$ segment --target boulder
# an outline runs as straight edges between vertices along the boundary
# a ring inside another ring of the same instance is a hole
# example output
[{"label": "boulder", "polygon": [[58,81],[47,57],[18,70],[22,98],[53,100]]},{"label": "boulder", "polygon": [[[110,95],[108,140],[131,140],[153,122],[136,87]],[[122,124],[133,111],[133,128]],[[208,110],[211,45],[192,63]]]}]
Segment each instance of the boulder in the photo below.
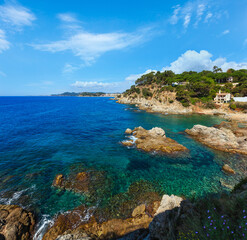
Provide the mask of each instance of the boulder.
[{"label": "boulder", "polygon": [[14,205],[0,205],[0,239],[9,240],[16,240],[20,239],[23,240],[27,240],[31,239],[31,236],[33,232],[35,223],[34,216],[32,213],[25,210],[18,206]]},{"label": "boulder", "polygon": [[131,134],[132,132],[133,131],[129,128],[127,128],[125,132],[125,134]]},{"label": "boulder", "polygon": [[222,170],[226,172],[227,173],[231,174],[235,174],[235,172],[228,164],[224,164],[222,168]]},{"label": "boulder", "polygon": [[156,215],[157,215],[168,210],[171,210],[176,207],[180,207],[180,205],[183,200],[182,198],[174,195],[168,196],[170,195],[163,195],[160,205],[155,214]]}]

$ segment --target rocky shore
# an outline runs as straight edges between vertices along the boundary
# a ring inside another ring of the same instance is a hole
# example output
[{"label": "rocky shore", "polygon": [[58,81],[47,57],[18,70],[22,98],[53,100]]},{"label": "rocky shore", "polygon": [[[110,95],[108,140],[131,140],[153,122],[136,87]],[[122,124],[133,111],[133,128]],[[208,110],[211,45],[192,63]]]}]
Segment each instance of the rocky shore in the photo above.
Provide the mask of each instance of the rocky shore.
[{"label": "rocky shore", "polygon": [[208,109],[204,108],[199,104],[193,105],[188,107],[184,107],[181,103],[176,100],[176,94],[171,92],[167,92],[161,96],[163,100],[161,101],[154,97],[150,98],[138,97],[140,96],[134,98],[133,96],[124,97],[123,95],[115,97],[116,102],[122,104],[128,104],[137,106],[140,109],[149,112],[165,114],[197,114],[214,115],[218,115],[227,120],[240,121],[247,122],[247,113],[238,112],[230,110],[227,105],[223,105],[216,109]]},{"label": "rocky shore", "polygon": [[27,240],[31,239],[34,230],[35,222],[33,213],[27,211],[18,206],[14,205],[0,205],[0,239],[3,240]]},{"label": "rocky shore", "polygon": [[187,129],[184,131],[197,140],[206,145],[212,148],[223,151],[233,153],[247,154],[247,128],[245,127],[240,128],[238,122],[222,122],[222,123],[213,127],[208,127],[200,125],[196,125],[191,129]]},{"label": "rocky shore", "polygon": [[156,127],[152,128],[151,130],[147,130],[141,127],[136,127],[134,130],[128,129],[125,132],[128,136],[131,139],[129,140],[122,141],[122,144],[126,146],[134,146],[138,149],[140,149],[146,152],[157,152],[170,153],[184,151],[188,150],[187,148],[173,140],[167,137],[166,138],[165,132],[163,129]]}]

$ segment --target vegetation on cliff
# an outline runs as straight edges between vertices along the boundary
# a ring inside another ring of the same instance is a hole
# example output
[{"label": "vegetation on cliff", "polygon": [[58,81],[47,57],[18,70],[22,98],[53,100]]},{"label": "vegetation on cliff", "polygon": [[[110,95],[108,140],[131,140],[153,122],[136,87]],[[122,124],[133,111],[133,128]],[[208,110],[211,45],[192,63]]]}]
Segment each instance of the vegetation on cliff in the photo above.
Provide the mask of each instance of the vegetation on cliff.
[{"label": "vegetation on cliff", "polygon": [[188,72],[184,72],[180,74],[176,74],[172,71],[156,72],[152,72],[141,76],[130,89],[126,90],[124,93],[125,98],[126,97],[131,95],[134,99],[139,95],[147,99],[150,97],[157,96],[163,92],[176,92],[176,100],[182,103],[186,107],[190,105],[199,102],[203,103],[206,108],[214,108],[213,100],[219,90],[230,93],[235,96],[240,97],[247,96],[247,70],[245,69],[238,70],[230,69],[226,72],[222,72],[222,70],[215,66],[213,71],[208,71],[196,72],[192,71]]}]

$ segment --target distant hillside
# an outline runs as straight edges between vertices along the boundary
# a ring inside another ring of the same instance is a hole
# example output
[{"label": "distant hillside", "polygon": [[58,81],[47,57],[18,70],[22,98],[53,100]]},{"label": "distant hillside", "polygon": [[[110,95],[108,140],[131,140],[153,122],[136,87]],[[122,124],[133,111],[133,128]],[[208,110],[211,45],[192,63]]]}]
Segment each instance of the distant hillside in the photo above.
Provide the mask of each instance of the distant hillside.
[{"label": "distant hillside", "polygon": [[65,93],[57,94],[53,94],[50,96],[70,96],[85,97],[95,97],[104,96],[107,94],[103,92],[78,92],[80,93],[72,92],[63,92]]}]

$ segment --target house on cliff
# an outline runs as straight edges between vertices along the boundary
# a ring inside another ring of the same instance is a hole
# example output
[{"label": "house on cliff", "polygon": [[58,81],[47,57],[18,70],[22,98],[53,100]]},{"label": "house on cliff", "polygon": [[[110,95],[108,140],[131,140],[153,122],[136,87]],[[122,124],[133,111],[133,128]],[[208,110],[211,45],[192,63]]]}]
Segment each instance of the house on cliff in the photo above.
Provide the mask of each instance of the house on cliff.
[{"label": "house on cliff", "polygon": [[229,93],[221,93],[221,89],[218,94],[217,92],[215,99],[214,97],[214,102],[217,104],[229,103],[231,100],[231,94]]}]

